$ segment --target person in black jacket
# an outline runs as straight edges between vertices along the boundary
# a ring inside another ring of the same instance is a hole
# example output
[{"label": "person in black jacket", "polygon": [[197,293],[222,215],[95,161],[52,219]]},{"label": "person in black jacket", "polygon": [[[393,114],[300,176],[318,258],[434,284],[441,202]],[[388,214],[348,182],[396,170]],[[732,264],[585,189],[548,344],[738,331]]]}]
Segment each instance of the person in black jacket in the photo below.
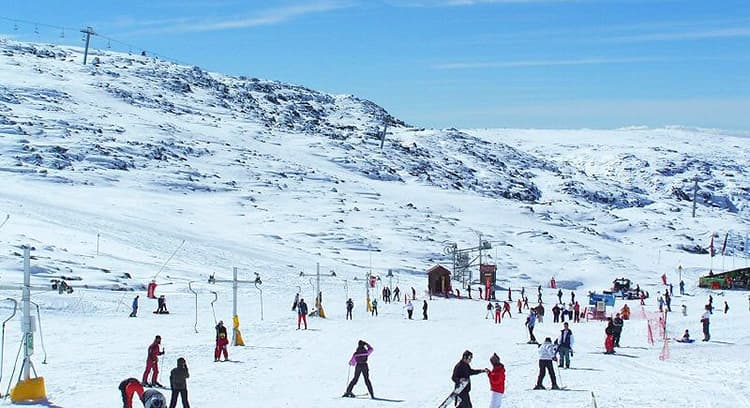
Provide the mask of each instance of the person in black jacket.
[{"label": "person in black jacket", "polygon": [[189,378],[189,371],[184,358],[180,357],[177,361],[177,367],[171,370],[170,376],[171,398],[169,408],[175,408],[176,406],[178,395],[181,397],[182,408],[190,408],[188,400],[188,393],[186,380]]},{"label": "person in black jacket", "polygon": [[426,300],[424,300],[422,310],[423,308],[423,320],[428,320],[428,304]]},{"label": "person in black jacket", "polygon": [[350,397],[354,398],[355,396],[352,392],[353,387],[357,383],[361,374],[363,376],[365,384],[372,399],[375,399],[374,394],[369,377],[369,368],[367,362],[369,355],[375,350],[368,343],[363,340],[359,340],[357,349],[356,349],[351,358],[349,364],[355,366],[355,370],[354,377],[348,385],[346,391],[342,397]]},{"label": "person in black jacket", "polygon": [[352,313],[354,305],[354,304],[351,298],[349,298],[346,303],[346,319],[348,320],[352,320]]},{"label": "person in black jacket", "polygon": [[490,371],[487,369],[472,369],[469,365],[473,357],[473,353],[467,349],[463,354],[461,359],[454,367],[451,379],[456,387],[465,380],[467,383],[465,387],[456,397],[461,399],[456,408],[472,408],[469,391],[471,390],[470,376]]}]

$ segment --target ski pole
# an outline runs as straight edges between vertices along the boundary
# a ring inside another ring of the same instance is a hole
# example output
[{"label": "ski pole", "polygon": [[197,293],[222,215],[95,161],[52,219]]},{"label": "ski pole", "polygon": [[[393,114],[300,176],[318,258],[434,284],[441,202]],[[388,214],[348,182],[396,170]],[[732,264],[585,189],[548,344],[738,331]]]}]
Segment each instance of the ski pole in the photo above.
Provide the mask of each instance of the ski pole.
[{"label": "ski pole", "polygon": [[351,372],[351,365],[349,364],[347,364],[348,368],[347,372],[347,376],[346,387],[348,388],[349,381]]}]

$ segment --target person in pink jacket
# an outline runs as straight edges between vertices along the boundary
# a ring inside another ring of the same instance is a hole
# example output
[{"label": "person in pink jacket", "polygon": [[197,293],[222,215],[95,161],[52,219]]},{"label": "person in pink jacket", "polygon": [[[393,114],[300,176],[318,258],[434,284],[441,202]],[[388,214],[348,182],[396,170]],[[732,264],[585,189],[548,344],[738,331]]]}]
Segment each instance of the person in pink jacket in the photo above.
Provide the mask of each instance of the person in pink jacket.
[{"label": "person in pink jacket", "polygon": [[358,381],[361,374],[364,378],[365,384],[372,399],[375,399],[369,376],[369,368],[367,362],[368,357],[375,350],[368,343],[363,340],[359,340],[358,346],[351,358],[349,362],[349,366],[355,366],[355,370],[354,377],[348,385],[347,389],[343,396],[344,397],[356,397],[351,391]]}]

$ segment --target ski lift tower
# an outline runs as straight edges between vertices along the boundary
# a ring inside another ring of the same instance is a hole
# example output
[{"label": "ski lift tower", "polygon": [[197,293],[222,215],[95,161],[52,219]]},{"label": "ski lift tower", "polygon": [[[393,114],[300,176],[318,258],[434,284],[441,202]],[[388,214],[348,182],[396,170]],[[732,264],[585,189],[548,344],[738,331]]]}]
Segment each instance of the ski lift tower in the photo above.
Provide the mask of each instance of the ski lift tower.
[{"label": "ski lift tower", "polygon": [[320,264],[316,263],[316,274],[307,274],[303,271],[300,272],[300,277],[307,277],[316,276],[315,295],[315,307],[318,317],[325,318],[325,314],[324,310],[322,306],[322,293],[320,289],[320,278],[335,277],[337,276],[335,272],[331,270],[329,275],[321,275],[320,270]]},{"label": "ski lift tower", "polygon": [[[462,287],[465,289],[472,281],[472,271],[471,267],[479,265],[481,269],[482,261],[482,251],[492,249],[491,242],[481,239],[480,233],[479,245],[474,247],[459,249],[457,243],[449,243],[444,249],[444,254],[453,256],[453,279],[462,281]],[[472,253],[479,253],[474,259],[469,260]]]},{"label": "ski lift tower", "polygon": [[[237,310],[238,300],[237,302],[238,286],[240,283],[245,284],[253,284],[260,291],[258,285],[262,284],[261,278],[256,271],[254,280],[242,280],[238,279],[238,268],[233,266],[233,279],[231,280],[216,279],[213,274],[209,276],[208,283],[212,284],[219,283],[232,283],[233,293],[233,324],[232,345],[237,346],[245,346],[239,328],[239,319]],[[261,320],[263,320],[263,311],[262,290],[260,297],[261,307]]]},{"label": "ski lift tower", "polygon": [[[30,295],[31,286],[30,281],[30,246],[24,246],[24,282],[22,288],[22,300],[21,304],[22,312],[22,320],[21,322],[23,334],[22,346],[24,355],[19,380],[14,388],[10,392],[12,402],[17,403],[37,403],[47,401],[44,378],[36,376],[36,372],[31,361],[31,356],[34,350],[34,341],[33,334],[36,329],[36,323],[30,312],[30,308],[31,304]],[[31,379],[31,370],[33,370],[35,377]]]}]

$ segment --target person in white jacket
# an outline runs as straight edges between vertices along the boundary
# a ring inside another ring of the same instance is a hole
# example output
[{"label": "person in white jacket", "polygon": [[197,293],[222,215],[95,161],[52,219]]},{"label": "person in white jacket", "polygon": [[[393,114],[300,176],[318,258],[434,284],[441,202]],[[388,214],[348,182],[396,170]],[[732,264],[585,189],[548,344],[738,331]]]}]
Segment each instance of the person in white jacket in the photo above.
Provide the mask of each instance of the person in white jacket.
[{"label": "person in white jacket", "polygon": [[545,370],[548,371],[551,379],[552,385],[551,389],[555,390],[559,389],[556,379],[552,361],[556,359],[555,355],[557,350],[553,344],[551,338],[547,337],[539,347],[538,353],[539,355],[539,373],[536,386],[533,388],[536,390],[541,390],[546,388],[542,385],[545,375]]}]

